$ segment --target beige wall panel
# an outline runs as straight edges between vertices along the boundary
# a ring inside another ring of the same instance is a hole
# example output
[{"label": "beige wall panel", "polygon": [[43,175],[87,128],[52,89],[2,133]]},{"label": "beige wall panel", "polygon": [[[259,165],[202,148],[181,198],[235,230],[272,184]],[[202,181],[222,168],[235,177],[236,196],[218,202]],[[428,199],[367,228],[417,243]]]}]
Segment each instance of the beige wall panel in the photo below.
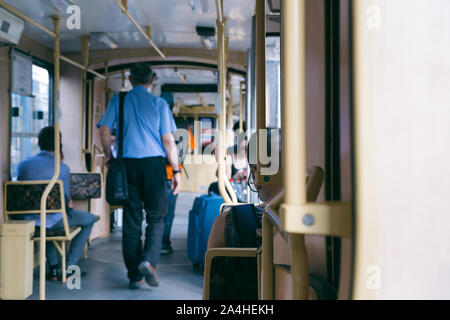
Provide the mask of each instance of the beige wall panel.
[{"label": "beige wall panel", "polygon": [[70,168],[72,172],[85,172],[84,163],[83,156],[81,152],[82,144],[81,134],[83,117],[83,113],[81,105],[81,86],[80,69],[63,62],[62,61],[61,66],[60,93],[60,106],[62,111],[61,128],[64,157],[64,161]]},{"label": "beige wall panel", "polygon": [[[320,236],[306,236],[305,239],[306,245],[308,252],[308,259],[309,269],[310,273],[320,276],[326,279],[326,256],[324,252],[325,248],[324,237]],[[289,248],[286,242],[276,230],[274,233],[274,264],[279,264],[290,265],[290,261]]]},{"label": "beige wall panel", "polygon": [[[96,215],[100,216],[100,220],[94,226],[91,235],[91,240],[100,237],[108,237],[110,233],[110,207],[105,198],[105,185],[103,182],[102,187],[102,197],[99,199],[91,199],[91,212]],[[94,98],[93,102],[94,114],[92,121],[93,129],[92,133],[93,145],[98,146],[102,150],[103,150],[100,139],[100,131],[95,126],[97,122],[103,114],[105,110],[105,82],[102,80],[94,82]],[[92,167],[92,172],[102,172],[104,181],[106,181],[106,171],[102,171],[103,158],[97,157],[94,161]]]},{"label": "beige wall panel", "polygon": [[[450,21],[448,17],[450,2],[446,0],[423,1],[419,0],[357,1],[356,24],[357,97],[356,101],[357,115],[356,149],[357,153],[357,236],[355,298],[400,299],[450,299],[450,234],[448,230],[450,223],[450,165],[449,143],[450,139],[450,90]],[[376,265],[379,269],[379,287],[368,277],[367,266]],[[380,14],[379,25],[373,15],[374,10]]]},{"label": "beige wall panel", "polygon": [[214,155],[202,155],[196,156],[192,155],[188,155],[185,159],[184,166],[188,174],[189,178],[188,179],[186,175],[183,168],[182,181],[182,191],[193,192],[207,192],[209,185],[213,182],[217,181],[216,170],[217,172],[217,165]]}]

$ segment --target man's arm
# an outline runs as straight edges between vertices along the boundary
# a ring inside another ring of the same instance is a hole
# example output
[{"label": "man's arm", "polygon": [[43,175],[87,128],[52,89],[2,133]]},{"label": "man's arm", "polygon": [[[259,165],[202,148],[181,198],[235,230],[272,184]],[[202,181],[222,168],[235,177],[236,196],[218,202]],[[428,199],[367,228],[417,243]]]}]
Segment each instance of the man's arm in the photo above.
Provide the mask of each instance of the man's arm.
[{"label": "man's arm", "polygon": [[111,131],[109,127],[101,125],[100,132],[101,144],[102,144],[105,156],[105,162],[107,162],[110,160],[111,156]]},{"label": "man's arm", "polygon": [[[172,133],[167,133],[162,136],[162,141],[165,148],[166,154],[169,162],[172,168],[172,170],[177,171],[179,170],[178,163],[178,154],[174,138]],[[182,174],[178,173],[173,175],[172,180],[172,188],[174,195],[178,194],[181,188],[181,175]]]}]

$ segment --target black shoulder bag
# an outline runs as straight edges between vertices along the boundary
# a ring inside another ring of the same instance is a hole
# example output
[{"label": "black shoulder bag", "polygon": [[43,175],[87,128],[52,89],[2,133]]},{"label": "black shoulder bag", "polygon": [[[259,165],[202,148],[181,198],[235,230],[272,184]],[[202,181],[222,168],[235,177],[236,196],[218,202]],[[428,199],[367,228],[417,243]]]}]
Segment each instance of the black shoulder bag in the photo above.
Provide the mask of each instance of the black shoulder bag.
[{"label": "black shoulder bag", "polygon": [[108,203],[112,206],[117,206],[125,204],[128,198],[128,188],[127,181],[126,168],[123,159],[123,134],[124,112],[124,100],[127,92],[120,92],[119,113],[119,126],[118,153],[117,158],[112,158],[109,162],[109,167],[106,180],[106,199]]}]

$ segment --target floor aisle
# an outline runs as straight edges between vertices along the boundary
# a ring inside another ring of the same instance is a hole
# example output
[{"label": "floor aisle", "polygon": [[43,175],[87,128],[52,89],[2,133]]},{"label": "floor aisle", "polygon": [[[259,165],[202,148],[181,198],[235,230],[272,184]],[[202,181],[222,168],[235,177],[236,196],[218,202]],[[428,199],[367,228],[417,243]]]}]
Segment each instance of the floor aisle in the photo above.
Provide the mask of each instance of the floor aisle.
[{"label": "floor aisle", "polygon": [[[181,193],[178,198],[171,238],[174,251],[171,255],[161,257],[160,263],[157,268],[160,281],[160,286],[156,288],[147,287],[139,290],[129,290],[125,267],[123,261],[121,243],[121,229],[116,229],[108,239],[97,239],[92,242],[88,252],[88,259],[81,259],[80,264],[82,269],[87,271],[87,276],[81,279],[81,289],[69,289],[60,282],[46,282],[46,300],[148,300],[196,300],[202,298],[203,282],[203,277],[199,271],[194,269],[187,255],[187,240],[188,214],[195,198],[200,194],[192,193]],[[33,294],[29,299],[35,300],[39,298],[39,268],[35,268]]]}]

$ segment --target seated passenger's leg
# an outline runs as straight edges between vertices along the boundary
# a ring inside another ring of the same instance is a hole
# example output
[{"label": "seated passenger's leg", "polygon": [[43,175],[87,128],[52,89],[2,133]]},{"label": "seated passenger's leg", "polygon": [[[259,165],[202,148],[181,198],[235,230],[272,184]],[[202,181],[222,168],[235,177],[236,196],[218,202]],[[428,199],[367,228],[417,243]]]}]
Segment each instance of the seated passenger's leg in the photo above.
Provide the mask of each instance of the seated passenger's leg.
[{"label": "seated passenger's leg", "polygon": [[56,248],[52,241],[46,241],[46,257],[48,262],[50,266],[56,265],[59,263],[58,258],[58,253]]},{"label": "seated passenger's leg", "polygon": [[47,276],[47,279],[55,281],[58,280],[59,266],[59,255],[55,246],[53,242],[51,241],[46,241],[46,256],[49,266],[49,272]]},{"label": "seated passenger's leg", "polygon": [[93,225],[95,221],[95,216],[91,213],[75,210],[70,208],[68,212],[68,223],[70,227],[75,226],[80,226],[81,230],[74,238],[71,242],[70,249],[67,258],[66,266],[77,265],[79,259],[83,253],[83,249],[89,238]]}]

